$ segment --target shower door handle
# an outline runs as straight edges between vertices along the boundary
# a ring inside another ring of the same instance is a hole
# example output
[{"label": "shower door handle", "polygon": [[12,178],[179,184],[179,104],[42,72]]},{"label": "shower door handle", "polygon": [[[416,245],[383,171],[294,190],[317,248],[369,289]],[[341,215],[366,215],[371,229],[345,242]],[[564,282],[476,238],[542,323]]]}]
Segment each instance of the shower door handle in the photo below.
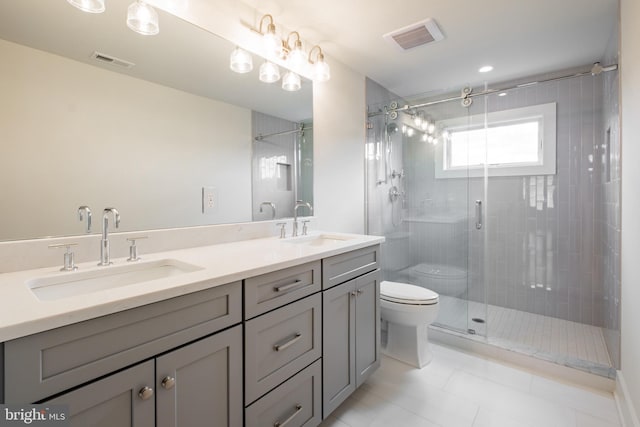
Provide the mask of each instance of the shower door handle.
[{"label": "shower door handle", "polygon": [[482,221],[482,201],[480,200],[475,200],[475,205],[476,229],[480,230],[483,226]]}]

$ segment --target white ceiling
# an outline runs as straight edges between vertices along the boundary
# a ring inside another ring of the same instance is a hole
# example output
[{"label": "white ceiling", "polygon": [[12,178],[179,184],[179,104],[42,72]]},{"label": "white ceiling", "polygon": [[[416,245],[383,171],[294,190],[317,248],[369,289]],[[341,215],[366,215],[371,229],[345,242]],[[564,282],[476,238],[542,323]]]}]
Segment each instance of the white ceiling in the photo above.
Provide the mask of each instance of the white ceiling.
[{"label": "white ceiling", "polygon": [[[298,30],[304,39],[321,45],[329,61],[337,60],[381,84],[398,95],[407,97],[448,88],[457,90],[469,84],[500,82],[590,64],[601,59],[614,33],[618,10],[618,0],[398,0],[394,2],[377,0],[241,0],[261,13],[271,13],[279,29]],[[228,55],[233,45],[161,11],[161,32],[157,37],[140,36],[125,28],[124,17],[130,0],[108,0],[107,13],[95,15],[80,12],[63,0],[48,0],[44,8],[42,0],[3,0],[0,4],[0,37],[90,63],[89,54],[95,50],[135,62],[137,67],[125,73],[177,88],[298,121],[311,115],[311,94],[309,81],[301,93],[285,93],[275,86],[267,87],[255,76],[238,75],[228,70]],[[426,18],[435,18],[445,36],[445,40],[402,52],[383,39],[382,35]],[[481,75],[477,69],[486,64],[494,65],[494,71]],[[213,4],[230,0],[207,0]],[[189,0],[167,0],[185,2]]]},{"label": "white ceiling", "polygon": [[[281,0],[243,0],[250,6],[264,13],[273,14],[276,23],[298,31],[307,39],[320,44],[327,54],[379,83],[399,95],[408,96],[448,88],[458,89],[467,84],[499,82],[590,64],[601,59],[611,38],[618,35],[613,33],[618,15],[618,0],[400,0],[392,1],[370,0],[325,0],[319,1]],[[383,39],[381,35],[427,18],[435,18],[446,38],[442,41],[402,52]],[[494,66],[494,71],[481,76],[476,70],[487,63]]]}]

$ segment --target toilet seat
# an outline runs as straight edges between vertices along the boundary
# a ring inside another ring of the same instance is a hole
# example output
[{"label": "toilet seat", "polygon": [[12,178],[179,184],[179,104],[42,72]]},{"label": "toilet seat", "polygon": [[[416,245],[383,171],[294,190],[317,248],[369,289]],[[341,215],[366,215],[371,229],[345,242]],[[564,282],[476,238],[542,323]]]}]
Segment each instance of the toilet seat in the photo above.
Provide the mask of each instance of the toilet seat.
[{"label": "toilet seat", "polygon": [[390,302],[409,305],[433,305],[438,303],[438,294],[425,288],[409,284],[396,282],[383,281],[381,284],[380,293],[381,299]]}]

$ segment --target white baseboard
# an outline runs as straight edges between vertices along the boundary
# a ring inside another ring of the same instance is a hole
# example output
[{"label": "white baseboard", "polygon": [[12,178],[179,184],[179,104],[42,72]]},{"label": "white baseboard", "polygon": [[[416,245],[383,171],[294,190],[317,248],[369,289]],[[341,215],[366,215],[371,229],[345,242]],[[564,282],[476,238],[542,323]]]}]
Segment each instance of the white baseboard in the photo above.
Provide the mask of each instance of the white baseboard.
[{"label": "white baseboard", "polygon": [[622,371],[617,371],[616,380],[616,386],[614,394],[619,413],[623,427],[640,427],[640,422],[629,393]]}]

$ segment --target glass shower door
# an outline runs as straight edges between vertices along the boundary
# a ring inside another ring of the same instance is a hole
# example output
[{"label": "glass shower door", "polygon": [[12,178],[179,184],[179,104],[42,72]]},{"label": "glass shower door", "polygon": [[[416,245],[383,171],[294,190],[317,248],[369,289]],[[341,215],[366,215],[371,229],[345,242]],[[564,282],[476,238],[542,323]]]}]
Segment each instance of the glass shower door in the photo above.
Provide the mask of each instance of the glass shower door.
[{"label": "glass shower door", "polygon": [[[367,141],[367,195],[368,229],[371,234],[385,235],[386,239],[383,249],[383,278],[387,280],[409,283],[430,289],[440,294],[440,308],[436,325],[461,332],[484,334],[482,321],[486,318],[482,283],[484,262],[477,247],[483,245],[480,217],[485,181],[471,176],[464,163],[473,151],[470,138],[460,130],[469,128],[473,108],[463,107],[459,99],[416,108],[402,108],[407,103],[399,100],[397,109],[377,108],[384,113],[371,117]],[[416,100],[411,105],[424,104],[426,100]]]}]

